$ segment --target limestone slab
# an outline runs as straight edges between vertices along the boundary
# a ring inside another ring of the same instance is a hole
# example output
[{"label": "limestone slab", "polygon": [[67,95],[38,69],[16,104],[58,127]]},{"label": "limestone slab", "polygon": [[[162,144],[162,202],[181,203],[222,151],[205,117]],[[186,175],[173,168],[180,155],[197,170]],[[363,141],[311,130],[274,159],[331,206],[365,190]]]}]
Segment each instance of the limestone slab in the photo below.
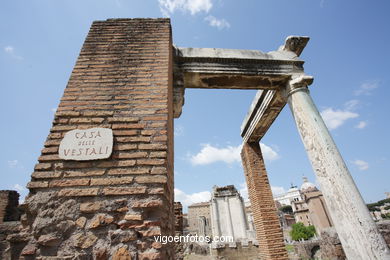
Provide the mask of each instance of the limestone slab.
[{"label": "limestone slab", "polygon": [[59,149],[59,157],[64,160],[76,160],[78,161],[93,160],[109,158],[111,156],[113,145],[113,133],[111,129],[105,128],[91,128],[89,129],[78,129],[72,130],[66,133],[60,144]]}]

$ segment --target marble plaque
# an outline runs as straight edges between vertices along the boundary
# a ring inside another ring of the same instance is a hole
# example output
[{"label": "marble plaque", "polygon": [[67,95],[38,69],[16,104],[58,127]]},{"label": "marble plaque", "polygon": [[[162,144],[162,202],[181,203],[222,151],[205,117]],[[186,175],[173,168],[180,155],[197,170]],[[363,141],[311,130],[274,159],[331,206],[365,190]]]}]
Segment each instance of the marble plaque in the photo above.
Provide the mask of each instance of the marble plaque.
[{"label": "marble plaque", "polygon": [[80,161],[91,160],[104,159],[110,157],[112,152],[113,144],[113,134],[111,129],[105,128],[91,128],[83,130],[78,129],[67,132],[61,142],[59,148],[59,158],[66,160],[75,160]]}]

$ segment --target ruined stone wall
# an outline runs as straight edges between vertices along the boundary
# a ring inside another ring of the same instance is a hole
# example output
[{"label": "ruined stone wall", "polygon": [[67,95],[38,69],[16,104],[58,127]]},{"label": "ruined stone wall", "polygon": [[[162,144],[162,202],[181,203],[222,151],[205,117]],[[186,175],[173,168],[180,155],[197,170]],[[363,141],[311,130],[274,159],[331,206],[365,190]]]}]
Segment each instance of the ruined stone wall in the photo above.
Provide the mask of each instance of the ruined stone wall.
[{"label": "ruined stone wall", "polygon": [[19,195],[16,191],[10,190],[1,190],[0,193],[0,224],[4,222],[11,221],[18,221],[20,216],[18,208],[19,202]]},{"label": "ruined stone wall", "polygon": [[[110,19],[105,21],[97,21],[93,23],[81,51],[56,113],[53,124],[28,186],[30,192],[25,205],[26,215],[22,217],[23,230],[14,238],[11,246],[16,247],[22,243],[27,243],[20,254],[27,257],[43,257],[56,256],[83,259],[164,259],[172,259],[173,248],[154,242],[153,236],[161,234],[169,235],[174,233],[173,195],[173,122],[172,99],[172,45],[170,19]],[[66,132],[75,129],[86,129],[94,127],[109,128],[113,130],[114,144],[112,155],[107,159],[87,161],[67,161],[59,159],[58,150],[60,142]]]},{"label": "ruined stone wall", "polygon": [[259,249],[257,245],[253,245],[250,241],[249,244],[243,245],[239,242],[234,245],[235,246],[230,246],[226,244],[225,247],[223,247],[215,248],[211,250],[211,254],[214,258],[215,259],[219,259],[240,260],[252,260],[263,259],[259,257],[258,251]]},{"label": "ruined stone wall", "polygon": [[[188,230],[190,234],[195,235],[200,235],[204,236],[203,231],[205,231],[205,232],[207,236],[211,236],[212,235],[211,224],[210,207],[210,203],[208,202],[202,202],[200,203],[196,203],[189,206],[188,207]],[[201,230],[202,228],[200,225],[200,217],[205,217],[206,221],[206,226],[204,226],[204,230]]]},{"label": "ruined stone wall", "polygon": [[175,234],[180,235],[184,234],[183,233],[183,208],[181,202],[174,202],[174,206],[175,222]]}]

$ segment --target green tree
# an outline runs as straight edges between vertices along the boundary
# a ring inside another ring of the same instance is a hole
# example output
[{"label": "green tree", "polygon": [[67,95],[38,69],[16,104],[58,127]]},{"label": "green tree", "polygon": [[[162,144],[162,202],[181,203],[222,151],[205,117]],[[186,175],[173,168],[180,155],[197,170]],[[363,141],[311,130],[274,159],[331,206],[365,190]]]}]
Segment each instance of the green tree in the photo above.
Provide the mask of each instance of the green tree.
[{"label": "green tree", "polygon": [[282,206],[282,207],[278,209],[284,213],[288,214],[292,214],[293,212],[292,207],[289,205],[284,205],[286,206]]},{"label": "green tree", "polygon": [[292,225],[292,230],[290,231],[290,235],[293,240],[297,241],[302,239],[307,240],[314,236],[316,234],[315,227],[311,225],[310,226],[306,226],[301,222],[299,222]]}]

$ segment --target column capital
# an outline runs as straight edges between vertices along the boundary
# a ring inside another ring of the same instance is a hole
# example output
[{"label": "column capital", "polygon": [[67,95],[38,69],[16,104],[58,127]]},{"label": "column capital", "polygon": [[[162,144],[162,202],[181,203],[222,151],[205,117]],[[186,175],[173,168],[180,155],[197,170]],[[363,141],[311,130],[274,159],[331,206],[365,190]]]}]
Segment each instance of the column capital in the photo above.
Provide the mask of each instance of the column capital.
[{"label": "column capital", "polygon": [[315,77],[303,74],[298,74],[300,75],[293,75],[291,79],[288,82],[283,92],[283,96],[287,99],[289,96],[297,91],[302,90],[308,91],[307,87],[313,83]]}]

